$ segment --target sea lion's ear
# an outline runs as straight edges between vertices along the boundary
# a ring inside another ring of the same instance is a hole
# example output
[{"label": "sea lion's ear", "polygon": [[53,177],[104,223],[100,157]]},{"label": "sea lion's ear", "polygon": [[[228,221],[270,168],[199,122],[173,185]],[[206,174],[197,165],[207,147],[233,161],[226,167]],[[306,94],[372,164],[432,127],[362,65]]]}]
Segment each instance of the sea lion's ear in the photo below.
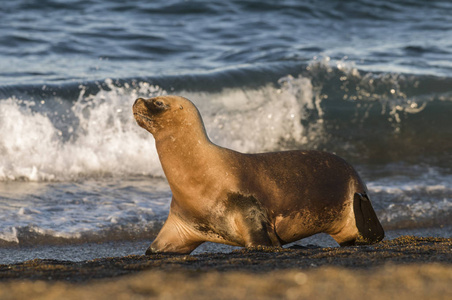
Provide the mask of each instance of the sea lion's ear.
[{"label": "sea lion's ear", "polygon": [[181,106],[180,104],[179,107],[182,111],[183,107],[182,104]]}]

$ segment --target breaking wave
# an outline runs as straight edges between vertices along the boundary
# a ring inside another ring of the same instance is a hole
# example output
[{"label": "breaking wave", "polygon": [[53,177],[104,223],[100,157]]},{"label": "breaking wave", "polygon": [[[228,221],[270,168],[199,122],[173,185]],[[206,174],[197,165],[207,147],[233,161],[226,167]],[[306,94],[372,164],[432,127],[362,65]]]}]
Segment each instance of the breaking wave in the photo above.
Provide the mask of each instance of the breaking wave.
[{"label": "breaking wave", "polygon": [[416,161],[421,157],[440,165],[447,157],[452,145],[451,135],[452,121],[443,111],[452,108],[452,97],[449,89],[452,79],[409,75],[364,73],[341,61],[333,65],[325,59],[299,68],[297,74],[293,68],[279,70],[272,72],[270,68],[227,70],[199,76],[120,80],[107,79],[78,86],[7,87],[2,90],[3,98],[0,102],[0,181],[29,180],[34,181],[71,180],[83,177],[121,176],[138,175],[163,176],[152,136],[136,125],[131,112],[131,106],[137,97],[149,97],[166,94],[180,94],[192,100],[200,109],[210,137],[215,143],[244,152],[255,152],[303,148],[312,148],[335,152],[358,163],[389,162],[399,160]]}]

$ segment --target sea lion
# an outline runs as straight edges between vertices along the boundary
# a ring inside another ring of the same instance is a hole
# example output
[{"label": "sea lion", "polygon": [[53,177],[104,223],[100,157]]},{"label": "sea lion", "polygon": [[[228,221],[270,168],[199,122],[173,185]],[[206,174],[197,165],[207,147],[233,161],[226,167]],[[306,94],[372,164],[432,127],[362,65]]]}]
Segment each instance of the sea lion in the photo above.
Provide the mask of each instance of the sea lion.
[{"label": "sea lion", "polygon": [[138,98],[133,105],[133,114],[138,124],[153,135],[160,161],[172,192],[172,199],[168,217],[157,237],[145,253],[173,253],[188,254],[201,244],[207,241],[239,246],[280,246],[322,232],[329,234],[342,246],[353,245],[360,241],[364,243],[374,243],[383,240],[384,231],[373,209],[364,184],[353,167],[336,155],[318,151],[290,151],[255,154],[245,154],[215,145],[209,140],[199,111],[190,100],[177,96],[162,96],[149,99]]}]

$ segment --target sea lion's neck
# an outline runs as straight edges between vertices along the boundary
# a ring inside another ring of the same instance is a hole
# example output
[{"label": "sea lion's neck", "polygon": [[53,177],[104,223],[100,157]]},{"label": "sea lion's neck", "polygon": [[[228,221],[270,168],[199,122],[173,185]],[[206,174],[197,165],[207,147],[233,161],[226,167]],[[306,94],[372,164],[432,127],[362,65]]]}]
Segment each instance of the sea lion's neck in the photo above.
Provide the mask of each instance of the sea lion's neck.
[{"label": "sea lion's neck", "polygon": [[[176,132],[176,133],[155,137],[157,151],[161,159],[165,160],[165,164],[167,163],[171,164],[175,160],[179,158],[189,158],[185,156],[197,156],[201,154],[200,152],[207,150],[204,148],[217,147],[208,139],[207,135],[201,132],[197,134],[180,132]],[[167,159],[170,161],[166,162],[166,160]]]},{"label": "sea lion's neck", "polygon": [[156,139],[156,148],[165,174],[172,190],[173,194],[179,190],[187,190],[187,186],[195,188],[198,183],[205,182],[205,178],[212,166],[217,164],[212,162],[222,149],[210,141],[203,130],[194,131],[192,130],[189,132],[177,132]]}]

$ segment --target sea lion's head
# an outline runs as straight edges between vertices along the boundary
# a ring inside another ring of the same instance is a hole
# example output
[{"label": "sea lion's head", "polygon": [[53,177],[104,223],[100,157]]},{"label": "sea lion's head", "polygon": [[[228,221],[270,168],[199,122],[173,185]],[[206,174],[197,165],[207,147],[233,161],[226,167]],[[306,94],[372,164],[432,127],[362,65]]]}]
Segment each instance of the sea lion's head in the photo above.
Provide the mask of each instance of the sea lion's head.
[{"label": "sea lion's head", "polygon": [[205,134],[204,126],[200,115],[195,105],[189,100],[185,98],[177,96],[161,96],[147,99],[142,98],[138,98],[133,105],[133,113],[137,124],[150,132],[156,139],[158,136],[167,135],[175,136],[178,134]]}]

